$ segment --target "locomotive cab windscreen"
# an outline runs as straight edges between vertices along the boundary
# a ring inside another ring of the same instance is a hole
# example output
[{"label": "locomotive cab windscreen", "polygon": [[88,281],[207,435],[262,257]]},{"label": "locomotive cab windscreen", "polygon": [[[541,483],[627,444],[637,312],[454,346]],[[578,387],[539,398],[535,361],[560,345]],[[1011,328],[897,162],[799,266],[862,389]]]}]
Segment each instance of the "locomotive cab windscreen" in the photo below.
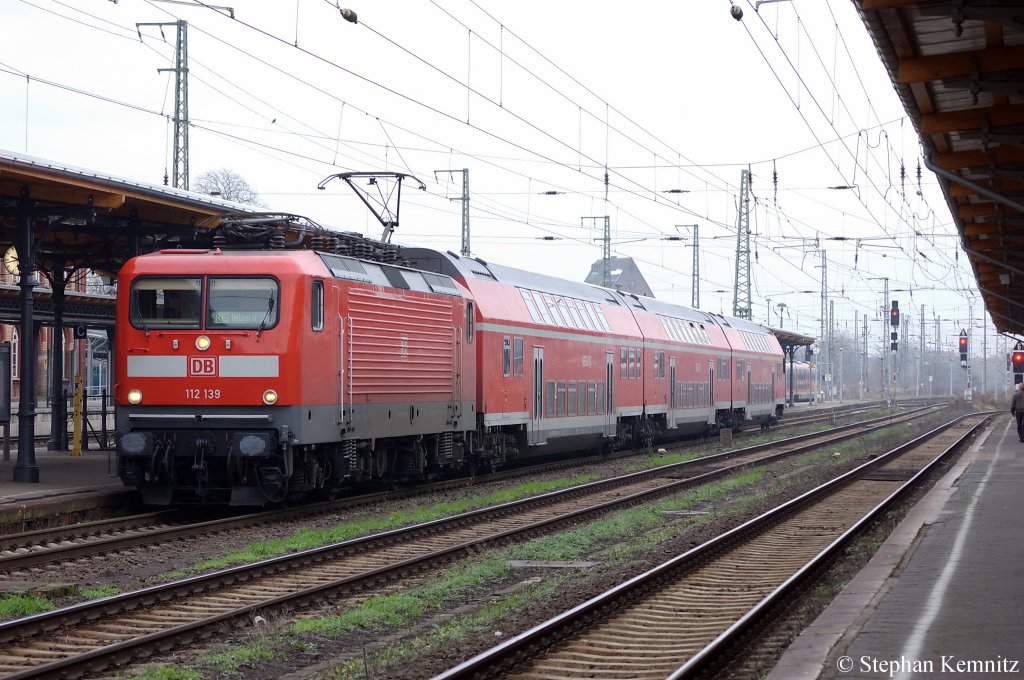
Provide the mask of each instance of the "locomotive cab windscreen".
[{"label": "locomotive cab windscreen", "polygon": [[212,277],[207,277],[206,308],[203,314],[203,277],[144,277],[133,281],[131,290],[130,319],[133,326],[141,330],[153,328],[200,329],[250,329],[265,330],[277,325],[279,314],[279,284],[271,277]]},{"label": "locomotive cab windscreen", "polygon": [[130,319],[133,326],[143,330],[154,327],[200,328],[202,307],[202,279],[198,277],[147,277],[135,280],[132,284],[130,311]]}]

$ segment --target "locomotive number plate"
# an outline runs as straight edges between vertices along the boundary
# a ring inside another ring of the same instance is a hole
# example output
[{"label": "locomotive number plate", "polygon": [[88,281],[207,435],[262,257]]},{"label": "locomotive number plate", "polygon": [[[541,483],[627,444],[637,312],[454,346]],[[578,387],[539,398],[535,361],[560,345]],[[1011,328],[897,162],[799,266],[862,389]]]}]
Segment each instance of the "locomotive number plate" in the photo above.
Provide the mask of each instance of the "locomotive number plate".
[{"label": "locomotive number plate", "polygon": [[205,399],[221,399],[221,391],[215,388],[195,389],[185,389],[185,398],[190,400]]}]

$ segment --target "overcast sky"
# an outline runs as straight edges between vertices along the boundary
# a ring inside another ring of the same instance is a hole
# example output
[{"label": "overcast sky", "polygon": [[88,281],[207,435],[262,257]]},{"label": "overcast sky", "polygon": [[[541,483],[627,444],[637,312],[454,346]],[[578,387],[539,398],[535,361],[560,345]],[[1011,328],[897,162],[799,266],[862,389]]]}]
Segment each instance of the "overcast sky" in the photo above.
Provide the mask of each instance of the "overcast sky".
[{"label": "overcast sky", "polygon": [[411,0],[342,3],[358,14],[358,24],[346,22],[333,0],[236,1],[233,15],[198,2],[6,0],[0,13],[0,148],[158,185],[169,170],[174,102],[173,67],[175,27],[136,27],[137,23],[188,21],[190,163],[192,179],[208,168],[228,168],[245,176],[272,210],[299,213],[331,228],[379,236],[383,229],[342,181],[315,188],[330,173],[392,170],[412,174],[427,185],[423,192],[406,183],[395,242],[461,250],[460,177],[434,171],[469,168],[472,255],[582,281],[600,255],[603,215],[611,217],[613,255],[634,257],[657,297],[690,304],[692,249],[690,225],[699,224],[701,308],[732,314],[740,172],[752,171],[751,274],[754,320],[818,336],[823,251],[827,254],[828,287],[840,331],[868,314],[872,348],[883,343],[883,279],[916,329],[922,304],[928,319],[943,318],[943,344],[984,311],[935,176],[919,165],[919,143],[859,17],[848,0],[738,2],[743,20],[733,19],[728,0],[662,2]]}]

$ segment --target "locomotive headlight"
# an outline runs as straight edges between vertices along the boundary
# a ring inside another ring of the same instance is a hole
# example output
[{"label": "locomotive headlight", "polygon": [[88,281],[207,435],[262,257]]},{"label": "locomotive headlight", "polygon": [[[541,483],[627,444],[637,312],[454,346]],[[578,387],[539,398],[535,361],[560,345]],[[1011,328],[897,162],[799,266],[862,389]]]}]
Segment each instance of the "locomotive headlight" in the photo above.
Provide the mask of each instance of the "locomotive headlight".
[{"label": "locomotive headlight", "polygon": [[206,351],[211,345],[211,341],[209,337],[204,335],[201,335],[196,338],[195,344],[196,348],[200,351]]},{"label": "locomotive headlight", "polygon": [[127,394],[127,400],[130,404],[135,405],[142,403],[142,394],[141,390],[137,389],[131,389]]},{"label": "locomotive headlight", "polygon": [[276,391],[272,389],[267,389],[269,390],[264,391],[262,398],[264,404],[269,405],[275,404],[278,400],[278,395]]}]

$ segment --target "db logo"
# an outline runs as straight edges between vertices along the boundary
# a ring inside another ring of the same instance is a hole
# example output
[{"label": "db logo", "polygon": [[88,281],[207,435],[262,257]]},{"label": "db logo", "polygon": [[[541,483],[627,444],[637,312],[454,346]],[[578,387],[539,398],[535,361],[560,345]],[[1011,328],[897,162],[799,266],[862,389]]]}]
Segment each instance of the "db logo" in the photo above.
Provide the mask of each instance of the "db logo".
[{"label": "db logo", "polygon": [[188,376],[217,376],[217,358],[209,356],[190,356],[188,359]]}]

